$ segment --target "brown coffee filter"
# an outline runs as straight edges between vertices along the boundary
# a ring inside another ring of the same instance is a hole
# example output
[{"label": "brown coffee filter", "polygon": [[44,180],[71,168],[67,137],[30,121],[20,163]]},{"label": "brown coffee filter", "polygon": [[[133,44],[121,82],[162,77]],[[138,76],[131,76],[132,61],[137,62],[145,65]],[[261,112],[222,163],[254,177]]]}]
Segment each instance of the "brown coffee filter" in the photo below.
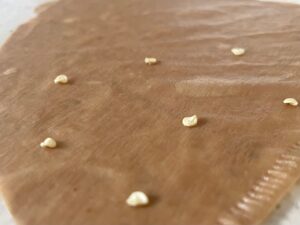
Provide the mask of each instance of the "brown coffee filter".
[{"label": "brown coffee filter", "polygon": [[[62,0],[41,12],[36,19],[20,27],[1,50],[0,57],[0,185],[3,197],[18,224],[28,225],[249,225],[261,223],[292,186],[300,175],[300,108],[283,104],[284,99],[290,97],[300,100],[300,6],[244,0],[84,0]],[[126,198],[134,191],[144,191],[150,200],[148,207],[133,208],[126,204]],[[198,125],[191,128],[182,125],[182,117],[198,115]],[[58,143],[57,148],[51,149],[40,148],[40,143],[47,137],[53,137]],[[66,84],[56,84],[52,81],[60,74],[66,74],[70,81]],[[156,57],[160,62],[151,66],[144,63],[144,57]],[[245,55],[235,56],[230,50],[235,47],[245,48]]]}]

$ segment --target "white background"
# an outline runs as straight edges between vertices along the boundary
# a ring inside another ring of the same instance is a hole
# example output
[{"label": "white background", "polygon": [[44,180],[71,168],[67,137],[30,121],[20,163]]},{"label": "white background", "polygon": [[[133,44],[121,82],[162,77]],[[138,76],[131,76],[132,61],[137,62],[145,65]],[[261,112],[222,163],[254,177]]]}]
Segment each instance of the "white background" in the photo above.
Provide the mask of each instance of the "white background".
[{"label": "white background", "polygon": [[[0,22],[0,45],[4,43],[5,41],[16,28],[21,24],[27,21],[35,16],[33,9],[41,3],[47,2],[47,0],[0,0],[0,13],[1,17]],[[279,209],[276,210],[270,217],[265,225],[296,225],[300,224],[300,183],[299,183],[280,205]],[[11,216],[5,206],[5,203],[0,199],[0,225],[16,225],[13,221]],[[300,4],[300,0],[266,0],[264,1],[288,2],[292,2]]]}]

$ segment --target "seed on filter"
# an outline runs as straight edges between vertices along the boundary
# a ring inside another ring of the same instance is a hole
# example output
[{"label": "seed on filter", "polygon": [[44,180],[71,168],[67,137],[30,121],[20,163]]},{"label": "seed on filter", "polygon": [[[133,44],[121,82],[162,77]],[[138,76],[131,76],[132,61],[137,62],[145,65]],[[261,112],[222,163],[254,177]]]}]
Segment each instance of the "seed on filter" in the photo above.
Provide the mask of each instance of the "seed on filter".
[{"label": "seed on filter", "polygon": [[182,121],[182,124],[187,127],[192,127],[197,125],[198,119],[196,115],[195,115],[188,117],[184,117]]},{"label": "seed on filter", "polygon": [[298,101],[296,99],[292,98],[287,98],[283,100],[283,103],[286,104],[293,106],[297,106],[298,105]]},{"label": "seed on filter", "polygon": [[55,78],[54,83],[57,84],[61,83],[62,84],[68,83],[68,77],[66,75],[62,74],[60,75],[59,75]]},{"label": "seed on filter", "polygon": [[138,191],[131,193],[129,197],[128,197],[126,201],[127,205],[134,207],[143,206],[149,204],[149,199],[145,193]]},{"label": "seed on filter", "polygon": [[245,49],[243,48],[232,48],[231,51],[234,55],[239,56],[246,54],[245,53]]},{"label": "seed on filter", "polygon": [[55,148],[57,145],[56,141],[52,138],[49,137],[47,138],[41,143],[40,142],[40,147],[45,148]]},{"label": "seed on filter", "polygon": [[65,18],[63,21],[63,23],[70,24],[75,22],[79,19],[75,18],[71,17],[72,18]]},{"label": "seed on filter", "polygon": [[158,63],[158,60],[156,58],[150,57],[146,57],[144,61],[146,64],[150,65]]}]

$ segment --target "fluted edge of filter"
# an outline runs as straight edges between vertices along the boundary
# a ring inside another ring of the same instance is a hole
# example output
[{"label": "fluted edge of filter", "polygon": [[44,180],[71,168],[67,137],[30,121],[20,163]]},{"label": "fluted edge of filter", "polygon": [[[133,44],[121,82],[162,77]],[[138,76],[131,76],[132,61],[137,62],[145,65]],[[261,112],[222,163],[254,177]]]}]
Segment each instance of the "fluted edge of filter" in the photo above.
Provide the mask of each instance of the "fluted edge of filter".
[{"label": "fluted edge of filter", "polygon": [[[283,190],[288,189],[291,185],[295,183],[300,176],[299,168],[300,166],[300,142],[298,142],[289,148],[287,152],[283,153],[276,159],[271,168],[266,171],[261,177],[244,196],[225,213],[221,215],[218,219],[218,225],[240,225],[249,224],[253,225],[258,224],[271,212],[270,203],[275,204],[279,202],[283,196],[283,194],[280,194]],[[264,217],[258,218],[255,216],[259,216],[262,209],[270,208],[270,211],[265,214]],[[257,221],[253,221],[255,217]],[[292,180],[291,177],[292,175],[294,175]],[[297,175],[293,174],[297,172]],[[276,201],[273,199],[276,198]]]}]

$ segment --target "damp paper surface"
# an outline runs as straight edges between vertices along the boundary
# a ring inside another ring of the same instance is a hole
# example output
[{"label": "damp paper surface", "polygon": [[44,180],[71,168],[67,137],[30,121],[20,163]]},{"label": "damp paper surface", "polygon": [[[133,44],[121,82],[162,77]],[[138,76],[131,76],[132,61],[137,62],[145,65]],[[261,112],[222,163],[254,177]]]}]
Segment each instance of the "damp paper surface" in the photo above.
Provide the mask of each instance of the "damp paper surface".
[{"label": "damp paper surface", "polygon": [[[2,194],[17,223],[23,225],[140,224],[150,225],[177,224],[237,225],[260,224],[290,189],[299,176],[300,138],[300,108],[282,104],[282,100],[288,97],[300,98],[300,78],[298,74],[300,64],[299,25],[300,6],[252,1],[220,0],[213,1],[145,0],[114,1],[94,0],[63,0],[43,10],[38,17],[29,23],[20,27],[0,51],[0,116],[1,122],[0,137],[0,185]],[[147,193],[151,202],[148,207],[136,209],[127,206],[125,201],[130,193],[138,190]],[[57,139],[58,147],[51,150],[41,149],[39,145],[47,136]],[[182,117],[198,115],[197,127],[184,127],[181,122]],[[63,86],[52,83],[58,74],[67,74],[71,82]],[[234,56],[231,51],[235,46],[247,49],[243,56]],[[144,57],[155,57],[161,62],[154,65],[145,65]]]}]

